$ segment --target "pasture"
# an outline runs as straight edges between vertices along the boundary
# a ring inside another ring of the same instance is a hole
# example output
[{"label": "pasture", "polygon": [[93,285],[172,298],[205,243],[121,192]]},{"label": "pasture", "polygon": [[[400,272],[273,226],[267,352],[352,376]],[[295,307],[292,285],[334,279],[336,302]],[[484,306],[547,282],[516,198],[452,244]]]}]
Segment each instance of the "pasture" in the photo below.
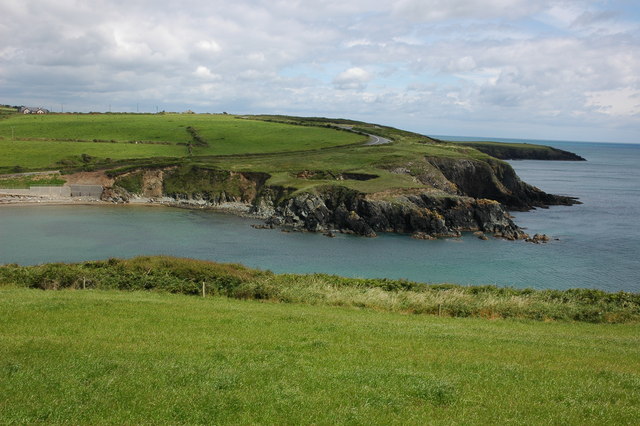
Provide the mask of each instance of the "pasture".
[{"label": "pasture", "polygon": [[383,312],[353,308],[274,303],[153,293],[83,290],[48,291],[8,287],[0,288],[0,423],[143,424],[476,424],[636,424],[640,418],[640,335],[637,324],[620,325],[433,317]]},{"label": "pasture", "polygon": [[162,114],[51,114],[47,115],[15,115],[0,121],[0,167],[20,166],[29,170],[56,167],[63,158],[85,154],[102,159],[110,158],[115,160],[160,157],[185,157],[190,156],[268,153],[311,150],[359,143],[365,141],[366,137],[352,133],[328,128],[308,127],[246,119],[228,115]]}]

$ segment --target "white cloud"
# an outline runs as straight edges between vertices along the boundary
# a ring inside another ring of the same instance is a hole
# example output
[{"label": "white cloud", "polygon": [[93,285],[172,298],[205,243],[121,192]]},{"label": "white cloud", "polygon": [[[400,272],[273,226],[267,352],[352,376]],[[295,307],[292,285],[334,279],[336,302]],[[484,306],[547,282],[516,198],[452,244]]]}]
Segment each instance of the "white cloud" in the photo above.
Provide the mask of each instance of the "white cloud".
[{"label": "white cloud", "polygon": [[476,62],[472,56],[462,56],[464,57],[452,58],[450,59],[447,68],[448,71],[456,73],[457,72],[465,72],[475,70],[477,66]]},{"label": "white cloud", "polygon": [[606,134],[623,138],[622,132],[640,133],[636,97],[640,90],[640,24],[633,14],[624,13],[625,2],[616,0],[605,3],[593,0],[488,0],[484,2],[457,0],[401,0],[394,2],[378,0],[319,0],[313,3],[299,0],[187,0],[159,5],[153,0],[96,0],[88,3],[71,0],[0,1],[0,103],[23,104],[66,104],[70,110],[106,110],[109,104],[135,110],[136,102],[167,110],[234,111],[242,113],[284,113],[352,117],[390,124],[407,123],[415,130],[432,133],[429,123],[478,123],[478,129],[492,128],[488,122],[513,127],[512,134],[518,136],[518,128],[546,122],[550,133],[559,128],[590,128],[585,137],[592,137],[594,127],[608,130]]},{"label": "white cloud", "polygon": [[335,87],[341,90],[363,90],[369,81],[373,78],[372,74],[364,69],[357,67],[353,67],[342,72],[334,78],[333,83]]},{"label": "white cloud", "polygon": [[207,52],[212,52],[216,53],[221,51],[222,49],[220,45],[214,40],[201,40],[197,42],[196,46],[200,49]]},{"label": "white cloud", "polygon": [[636,116],[640,115],[640,90],[628,87],[630,88],[592,92],[586,93],[587,97],[586,106],[593,107],[599,112],[607,115],[618,116]]},{"label": "white cloud", "polygon": [[202,79],[209,80],[220,80],[221,76],[217,74],[213,73],[212,73],[210,69],[204,66],[197,66],[196,71],[195,70],[194,75]]},{"label": "white cloud", "polygon": [[437,21],[460,18],[465,19],[471,18],[480,19],[499,17],[517,18],[531,13],[538,10],[544,2],[540,1],[520,0],[487,0],[481,1],[459,0],[395,0],[393,9],[395,14],[414,21]]}]

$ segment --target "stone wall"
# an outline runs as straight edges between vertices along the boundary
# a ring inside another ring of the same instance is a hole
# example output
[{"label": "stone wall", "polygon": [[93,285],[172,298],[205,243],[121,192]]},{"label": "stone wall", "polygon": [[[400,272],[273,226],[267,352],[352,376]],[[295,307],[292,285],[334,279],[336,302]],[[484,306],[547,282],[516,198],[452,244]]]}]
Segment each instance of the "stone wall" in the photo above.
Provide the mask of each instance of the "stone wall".
[{"label": "stone wall", "polygon": [[47,198],[61,198],[80,197],[90,199],[100,199],[103,189],[103,187],[99,185],[65,185],[63,186],[32,186],[27,189],[4,189],[0,188],[0,194],[38,197]]}]

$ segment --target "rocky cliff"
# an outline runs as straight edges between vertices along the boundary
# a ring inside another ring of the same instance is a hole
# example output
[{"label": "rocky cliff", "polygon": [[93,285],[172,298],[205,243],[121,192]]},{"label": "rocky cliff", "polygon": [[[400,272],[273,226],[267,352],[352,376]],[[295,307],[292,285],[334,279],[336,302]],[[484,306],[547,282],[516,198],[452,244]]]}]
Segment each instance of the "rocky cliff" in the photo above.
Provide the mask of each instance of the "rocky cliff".
[{"label": "rocky cliff", "polygon": [[426,158],[429,163],[438,169],[447,180],[456,186],[458,195],[463,195],[475,198],[485,198],[500,202],[510,210],[526,211],[536,207],[545,207],[551,205],[570,205],[578,203],[577,198],[553,195],[545,192],[520,180],[511,166],[503,161],[493,159],[483,160],[464,159],[440,157]]},{"label": "rocky cliff", "polygon": [[482,142],[456,142],[457,144],[472,147],[484,153],[499,159],[506,160],[533,160],[556,161],[586,161],[586,159],[574,153],[564,150],[548,146],[538,145],[532,145],[523,143],[515,145],[506,143]]},{"label": "rocky cliff", "polygon": [[342,185],[349,176],[341,176],[340,183],[313,187],[306,191],[268,185],[269,175],[264,173],[244,173],[192,166],[157,169],[134,170],[117,176],[113,188],[104,192],[108,200],[125,202],[138,198],[179,206],[214,208],[228,208],[264,219],[267,226],[318,232],[344,232],[373,237],[379,232],[408,233],[420,238],[428,238],[458,236],[462,231],[477,231],[508,239],[519,239],[528,237],[510,218],[507,209],[525,210],[530,208],[558,204],[572,204],[578,201],[572,198],[550,195],[521,181],[508,164],[498,160],[479,160],[436,157],[422,159],[405,167],[396,167],[394,173],[406,173],[424,186],[402,191],[365,194]]},{"label": "rocky cliff", "polygon": [[275,207],[272,214],[266,221],[267,225],[318,232],[345,232],[372,237],[378,232],[408,233],[420,238],[446,237],[459,236],[461,231],[483,231],[509,240],[527,237],[513,222],[504,208],[498,202],[455,196],[435,196],[425,192],[396,196],[386,199],[374,199],[370,196],[340,187],[331,186],[313,193],[303,193],[284,200]]}]

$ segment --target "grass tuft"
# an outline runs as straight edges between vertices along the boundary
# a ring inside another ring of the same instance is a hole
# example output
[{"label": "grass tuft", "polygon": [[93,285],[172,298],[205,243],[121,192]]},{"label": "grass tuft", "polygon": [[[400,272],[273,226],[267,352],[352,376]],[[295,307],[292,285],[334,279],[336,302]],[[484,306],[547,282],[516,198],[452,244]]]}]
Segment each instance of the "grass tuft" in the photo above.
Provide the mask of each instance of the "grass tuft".
[{"label": "grass tuft", "polygon": [[201,295],[203,286],[207,295],[249,300],[260,300],[289,303],[336,306],[420,315],[434,315],[446,317],[473,317],[491,319],[531,319],[541,321],[573,321],[597,323],[624,323],[640,321],[640,294],[622,292],[614,293],[591,289],[547,290],[520,289],[491,286],[462,286],[450,284],[423,284],[404,280],[347,278],[323,274],[278,274],[252,269],[236,264],[223,264],[212,262],[163,256],[144,256],[127,260],[113,259],[72,264],[50,264],[31,266],[6,265],[0,268],[0,284],[11,285],[47,290],[84,289],[149,290],[190,295]]}]

